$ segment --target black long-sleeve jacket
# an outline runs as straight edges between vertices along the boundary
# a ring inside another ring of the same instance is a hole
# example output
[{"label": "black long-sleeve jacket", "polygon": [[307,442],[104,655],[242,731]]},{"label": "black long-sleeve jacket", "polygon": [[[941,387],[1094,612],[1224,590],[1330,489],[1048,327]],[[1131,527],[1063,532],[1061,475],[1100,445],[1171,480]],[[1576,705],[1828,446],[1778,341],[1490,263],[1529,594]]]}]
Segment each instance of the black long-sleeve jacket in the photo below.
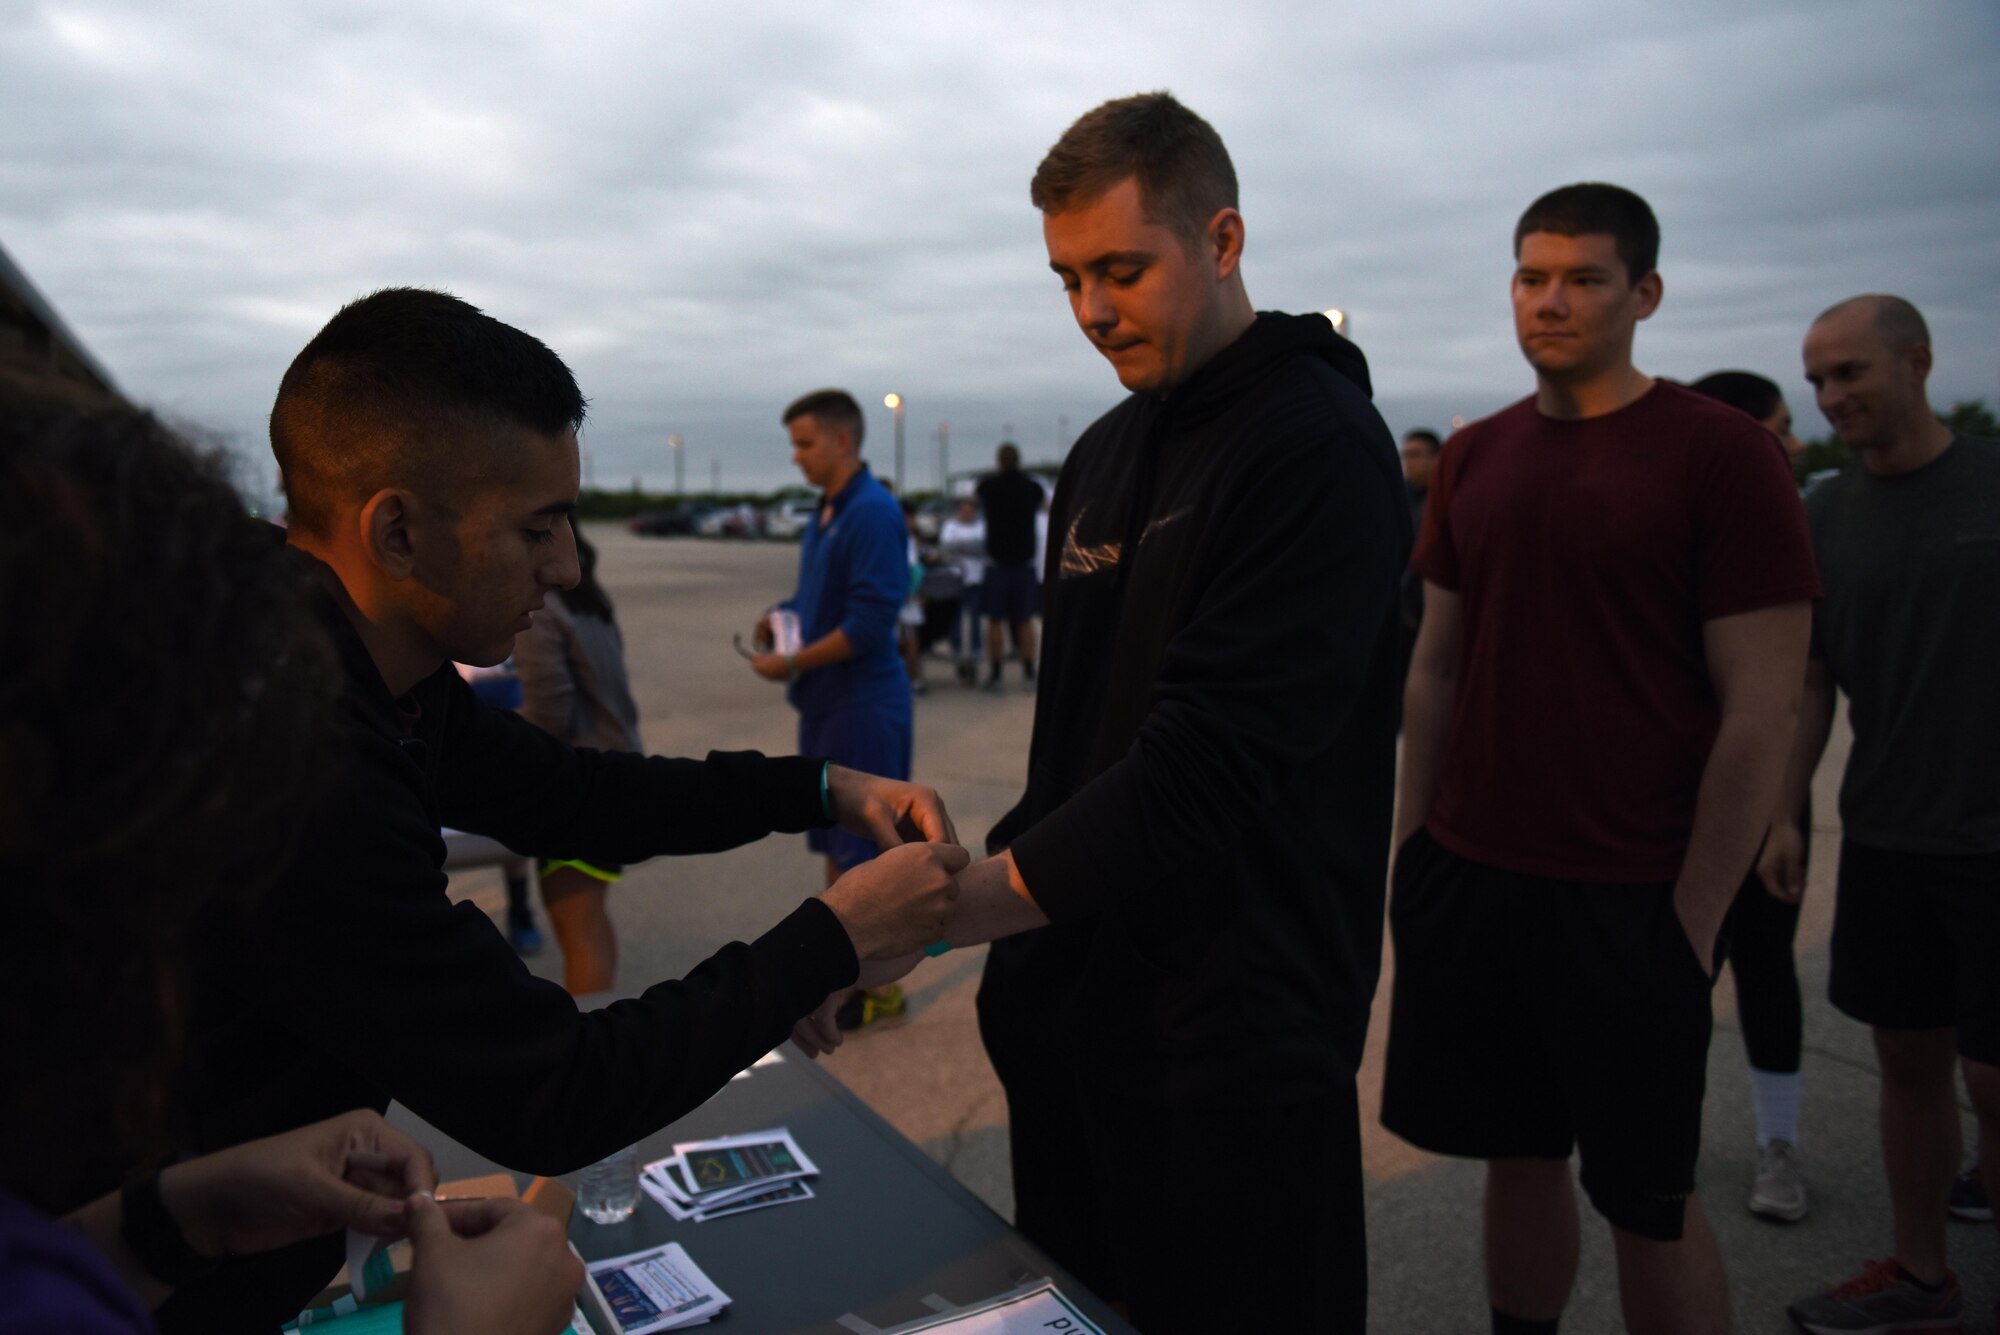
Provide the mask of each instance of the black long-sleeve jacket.
[{"label": "black long-sleeve jacket", "polygon": [[[192,1049],[181,1096],[191,1153],[212,1150],[362,1106],[384,1109],[393,1098],[470,1148],[519,1172],[570,1172],[677,1119],[786,1037],[799,1017],[856,976],[858,965],[845,929],[820,899],[810,899],[753,943],[729,943],[690,974],[595,1012],[579,1012],[563,988],[531,975],[478,906],[448,900],[440,825],[492,836],[525,855],[616,862],[729,849],[772,833],[824,825],[817,760],[713,752],[701,761],[571,749],[513,714],[481,704],[448,664],[396,702],[356,634],[329,601],[326,621],[340,648],[346,679],[330,796],[294,864],[256,913],[204,944],[197,970]],[[183,1289],[159,1314],[164,1331],[273,1331],[339,1269],[337,1236],[225,1266],[215,1278]]]},{"label": "black long-sleeve jacket", "polygon": [[980,993],[980,1019],[999,1072],[1063,1052],[1086,1081],[1102,1079],[1129,1096],[1272,1103],[1322,1095],[1352,1080],[1379,968],[1400,686],[1395,638],[1399,583],[1413,537],[1393,441],[1371,403],[1365,359],[1321,317],[1266,314],[1165,398],[1136,393],[1091,426],[1068,457],[1053,502],[1045,575],[1046,629],[1026,794],[988,840],[1011,848],[1026,885],[1053,925],[994,945]]}]

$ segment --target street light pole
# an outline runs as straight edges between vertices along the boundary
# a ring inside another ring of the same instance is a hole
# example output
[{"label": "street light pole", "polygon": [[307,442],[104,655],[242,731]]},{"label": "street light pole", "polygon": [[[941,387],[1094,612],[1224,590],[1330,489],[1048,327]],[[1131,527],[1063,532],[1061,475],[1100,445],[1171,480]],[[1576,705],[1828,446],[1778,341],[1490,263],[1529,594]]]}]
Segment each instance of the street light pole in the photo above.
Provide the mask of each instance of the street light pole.
[{"label": "street light pole", "polygon": [[938,427],[938,490],[941,496],[949,493],[949,422],[941,421]]},{"label": "street light pole", "polygon": [[904,401],[898,393],[891,392],[884,396],[884,405],[892,410],[894,426],[894,479],[895,489],[899,497],[905,493],[904,477]]},{"label": "street light pole", "polygon": [[675,476],[675,495],[677,502],[684,497],[684,439],[679,433],[669,435],[668,442],[673,453]]}]

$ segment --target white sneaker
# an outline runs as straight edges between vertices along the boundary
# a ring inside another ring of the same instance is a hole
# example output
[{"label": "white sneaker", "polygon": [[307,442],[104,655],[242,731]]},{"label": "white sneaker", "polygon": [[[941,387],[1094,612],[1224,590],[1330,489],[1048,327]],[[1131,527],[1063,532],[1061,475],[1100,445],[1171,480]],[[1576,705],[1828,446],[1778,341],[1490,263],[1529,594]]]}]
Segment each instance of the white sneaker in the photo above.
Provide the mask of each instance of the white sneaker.
[{"label": "white sneaker", "polygon": [[1753,1188],[1748,1204],[1750,1212],[1760,1217],[1781,1222],[1795,1222],[1804,1218],[1808,1211],[1808,1195],[1798,1152],[1788,1141],[1777,1139],[1759,1149]]}]

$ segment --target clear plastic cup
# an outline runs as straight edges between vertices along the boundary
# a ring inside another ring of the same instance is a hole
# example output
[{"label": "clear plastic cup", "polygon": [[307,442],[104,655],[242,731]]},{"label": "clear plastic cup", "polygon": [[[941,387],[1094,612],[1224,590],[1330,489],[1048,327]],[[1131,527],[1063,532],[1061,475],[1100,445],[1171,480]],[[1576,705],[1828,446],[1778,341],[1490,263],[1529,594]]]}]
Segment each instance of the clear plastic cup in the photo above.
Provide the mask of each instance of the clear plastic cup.
[{"label": "clear plastic cup", "polygon": [[629,1218],[636,1209],[639,1195],[639,1172],[635,1149],[627,1147],[584,1169],[578,1184],[578,1205],[585,1216],[597,1224],[615,1224]]}]

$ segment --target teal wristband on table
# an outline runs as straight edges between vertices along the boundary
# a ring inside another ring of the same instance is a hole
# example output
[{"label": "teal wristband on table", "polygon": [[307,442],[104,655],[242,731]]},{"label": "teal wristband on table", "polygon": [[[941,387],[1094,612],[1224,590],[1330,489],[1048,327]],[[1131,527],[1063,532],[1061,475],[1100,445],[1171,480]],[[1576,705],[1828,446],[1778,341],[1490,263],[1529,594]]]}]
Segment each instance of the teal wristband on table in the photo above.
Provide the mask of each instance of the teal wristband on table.
[{"label": "teal wristband on table", "polygon": [[823,762],[819,780],[819,790],[823,813],[826,819],[831,820],[835,818],[830,797],[828,778],[831,763],[829,759]]},{"label": "teal wristband on table", "polygon": [[952,948],[948,940],[941,938],[939,940],[923,948],[923,953],[927,956],[934,958],[941,956]]}]

